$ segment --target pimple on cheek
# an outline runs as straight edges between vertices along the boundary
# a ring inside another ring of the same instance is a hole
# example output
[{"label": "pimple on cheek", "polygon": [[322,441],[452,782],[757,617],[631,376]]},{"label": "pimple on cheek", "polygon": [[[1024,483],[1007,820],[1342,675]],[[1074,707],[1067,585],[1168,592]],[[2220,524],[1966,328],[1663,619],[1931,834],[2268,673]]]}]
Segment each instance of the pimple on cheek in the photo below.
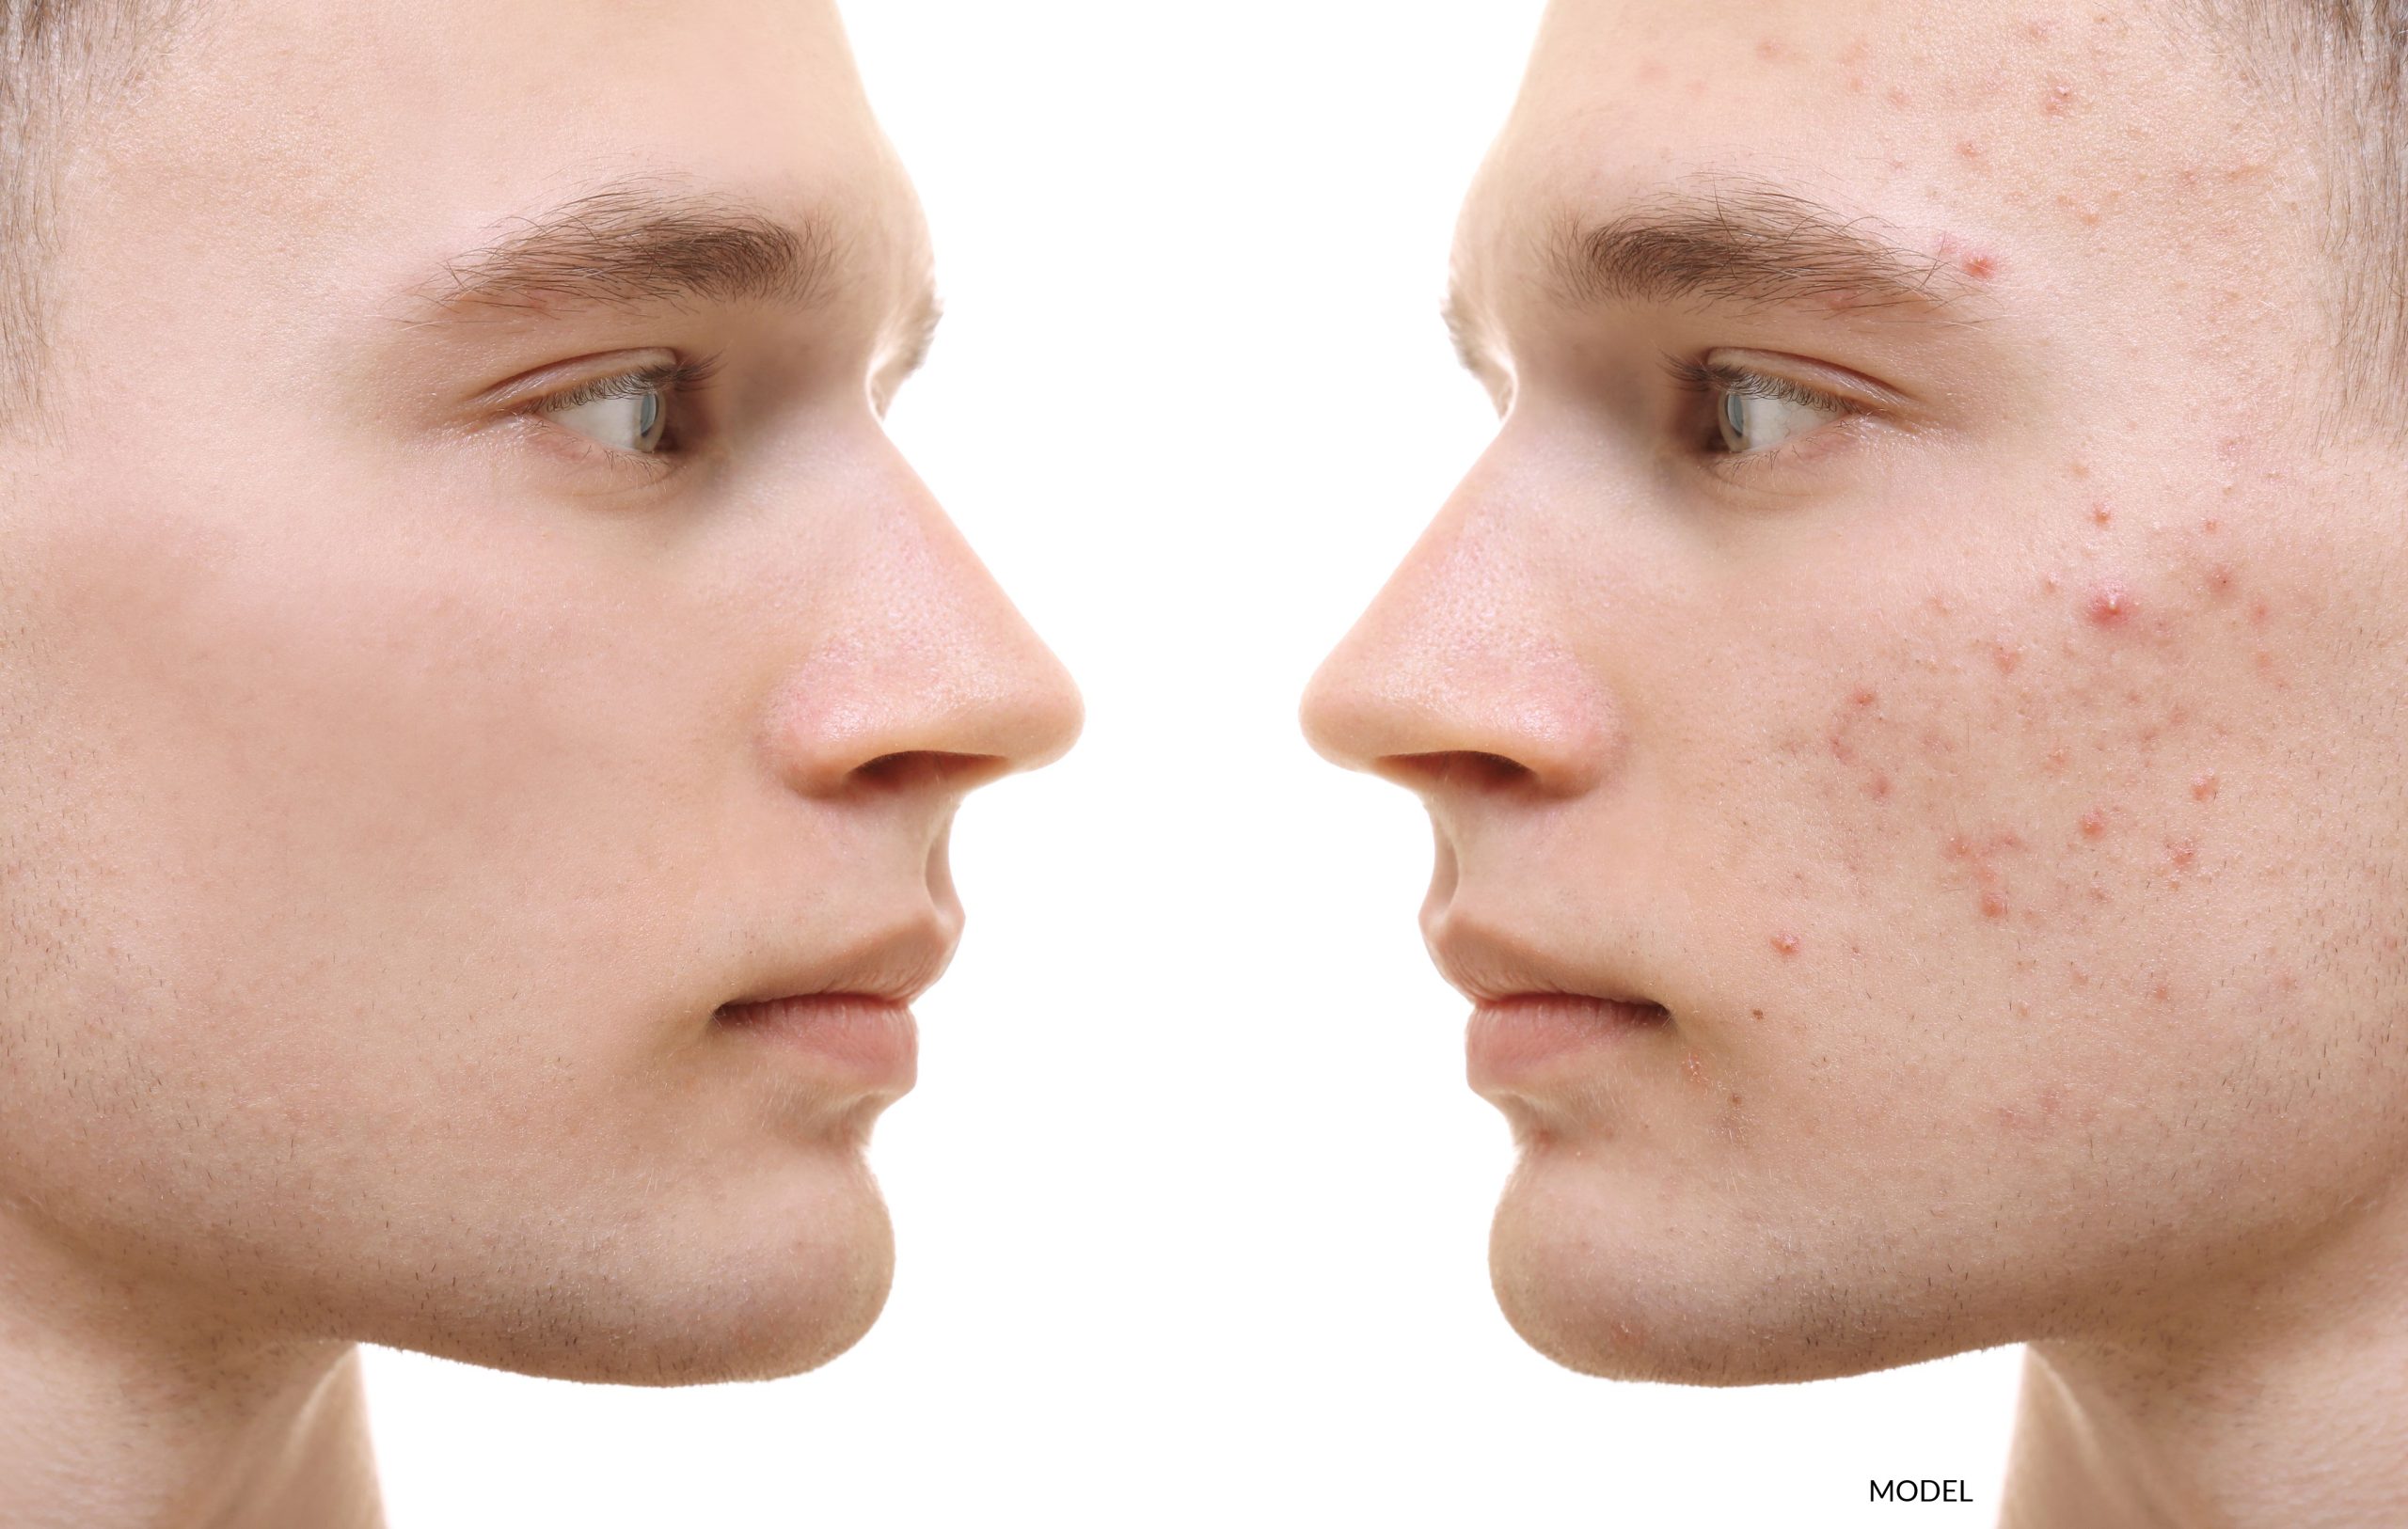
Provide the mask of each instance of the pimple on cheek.
[{"label": "pimple on cheek", "polygon": [[2132,610],[2133,599],[2128,586],[2120,580],[2112,578],[2099,581],[2090,591],[2084,605],[2085,618],[2095,626],[2109,628],[2122,625],[2129,620]]},{"label": "pimple on cheek", "polygon": [[1796,954],[1799,947],[1798,938],[1793,933],[1786,931],[1779,931],[1772,935],[1770,940],[1773,949],[1779,954],[1784,956],[1791,956]]}]

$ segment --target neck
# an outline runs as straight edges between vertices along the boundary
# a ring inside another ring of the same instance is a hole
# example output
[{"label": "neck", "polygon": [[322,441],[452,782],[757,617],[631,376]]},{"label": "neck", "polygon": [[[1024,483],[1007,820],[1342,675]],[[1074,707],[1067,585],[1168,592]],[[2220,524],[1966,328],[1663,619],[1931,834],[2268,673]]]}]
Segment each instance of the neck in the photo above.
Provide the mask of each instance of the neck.
[{"label": "neck", "polygon": [[2315,1524],[2341,1529],[2408,1523],[2408,1293],[2397,1278],[2408,1243],[2389,1212],[2377,1212],[2289,1267],[2236,1280],[2141,1336],[2036,1343],[2028,1350],[2000,1529],[2030,1529],[2077,1523],[2100,1529]]},{"label": "neck", "polygon": [[0,1217],[0,1521],[31,1528],[141,1525],[146,1529],[382,1529],[356,1350],[351,1344],[239,1338],[224,1321],[66,1253],[55,1243]]}]

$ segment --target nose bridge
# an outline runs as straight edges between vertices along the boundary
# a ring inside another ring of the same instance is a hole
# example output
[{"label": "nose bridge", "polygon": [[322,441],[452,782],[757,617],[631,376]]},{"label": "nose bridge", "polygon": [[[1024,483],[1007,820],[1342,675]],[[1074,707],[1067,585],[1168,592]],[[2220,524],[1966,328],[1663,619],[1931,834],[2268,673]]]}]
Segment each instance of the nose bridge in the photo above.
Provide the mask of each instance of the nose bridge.
[{"label": "nose bridge", "polygon": [[789,675],[774,724],[789,769],[806,790],[833,790],[863,765],[908,752],[956,755],[986,761],[978,778],[1046,764],[1069,749],[1083,724],[1083,703],[1068,671],[1016,608],[917,476],[889,446],[891,476],[872,504],[856,504],[863,523],[848,543],[843,570],[821,586],[810,648]]},{"label": "nose bridge", "polygon": [[1594,587],[1593,571],[1572,568],[1552,552],[1541,507],[1525,499],[1483,460],[1451,497],[1311,681],[1302,710],[1307,734],[1318,750],[1348,767],[1377,769],[1386,761],[1459,751],[1497,756],[1529,769],[1552,790],[1582,790],[1608,766],[1620,742],[1614,708],[1602,678],[1583,662],[1576,640],[1583,600]]}]

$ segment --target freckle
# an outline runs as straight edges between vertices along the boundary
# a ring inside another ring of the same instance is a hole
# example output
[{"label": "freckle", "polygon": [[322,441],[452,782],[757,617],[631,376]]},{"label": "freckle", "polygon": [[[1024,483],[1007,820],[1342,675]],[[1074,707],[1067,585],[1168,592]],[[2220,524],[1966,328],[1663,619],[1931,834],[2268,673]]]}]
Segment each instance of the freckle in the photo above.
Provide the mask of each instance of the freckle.
[{"label": "freckle", "polygon": [[1785,956],[1794,954],[1798,948],[1799,940],[1795,935],[1784,931],[1774,934],[1771,938],[1771,943],[1776,952]]},{"label": "freckle", "polygon": [[1741,1107],[1743,1102],[1741,1095],[1735,1093],[1729,1096],[1729,1103],[1732,1108],[1736,1109]]},{"label": "freckle", "polygon": [[2101,837],[2106,829],[2106,819],[2103,812],[2095,808],[2083,814],[2080,821],[2081,831],[2085,838],[2095,839]]},{"label": "freckle", "polygon": [[2131,610],[2131,598],[2126,586],[2118,580],[2105,580],[2095,588],[2087,603],[2086,613],[2092,624],[2103,627],[2117,625],[2126,621]]},{"label": "freckle", "polygon": [[2007,910],[2007,905],[2004,896],[1995,890],[1985,891],[1981,898],[1981,910],[1985,916],[1995,919],[2004,917]]},{"label": "freckle", "polygon": [[2068,464],[2067,470],[2070,476],[2078,480],[2087,479],[2092,471],[2086,462],[2077,459]]},{"label": "freckle", "polygon": [[1765,1018],[1765,1012],[1760,1008],[1751,1010],[1751,1018],[1760,1021]]},{"label": "freckle", "polygon": [[2102,527],[2108,525],[2112,519],[2112,512],[2104,499],[2094,503],[2091,512],[2091,517],[2095,524]]},{"label": "freckle", "polygon": [[2209,771],[2198,775],[2192,782],[2191,793],[2194,799],[2202,802],[2214,799],[2219,794],[2219,781],[2216,772]]}]

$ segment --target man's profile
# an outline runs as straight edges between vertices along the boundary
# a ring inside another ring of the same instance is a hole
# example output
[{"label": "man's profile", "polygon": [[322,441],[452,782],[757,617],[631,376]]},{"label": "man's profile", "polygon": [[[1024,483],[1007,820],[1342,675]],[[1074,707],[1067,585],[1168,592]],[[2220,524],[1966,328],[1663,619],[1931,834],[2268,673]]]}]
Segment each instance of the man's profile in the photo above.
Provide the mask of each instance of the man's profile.
[{"label": "man's profile", "polygon": [[1079,698],[885,437],[879,417],[935,322],[927,233],[908,181],[874,124],[828,4],[10,0],[2,5],[0,574],[0,1516],[11,1523],[374,1522],[353,1344],[368,1340],[550,1377],[662,1383],[790,1374],[841,1352],[875,1318],[888,1286],[892,1239],[862,1152],[875,1116],[913,1081],[911,1001],[946,965],[960,926],[945,837],[965,792],[1070,745]]},{"label": "man's profile", "polygon": [[1564,1364],[1606,1376],[1725,1385],[1840,1376],[2017,1340],[2031,1343],[2005,1514],[2017,1524],[2395,1522],[2408,1517],[2408,1033],[2407,793],[2408,422],[2403,420],[2402,10],[2395,4],[1724,6],[1556,0],[1513,112],[1463,210],[1450,320],[1502,418],[1497,436],[1306,695],[1304,725],[1322,752],[1420,792],[1438,837],[1423,929],[1446,975],[1471,999],[1469,1080],[1511,1120],[1520,1154],[1492,1231],[1494,1285],[1515,1328]]}]

